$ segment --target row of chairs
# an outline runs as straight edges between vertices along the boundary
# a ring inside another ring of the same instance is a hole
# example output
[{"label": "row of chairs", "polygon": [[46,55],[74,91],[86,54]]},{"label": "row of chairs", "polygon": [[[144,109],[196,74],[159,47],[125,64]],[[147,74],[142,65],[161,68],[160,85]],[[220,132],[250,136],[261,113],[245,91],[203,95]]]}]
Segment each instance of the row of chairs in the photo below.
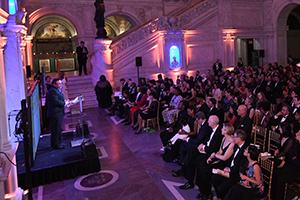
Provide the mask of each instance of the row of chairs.
[{"label": "row of chairs", "polygon": [[262,152],[268,152],[272,154],[274,154],[275,150],[279,147],[281,138],[280,134],[274,131],[258,126],[254,126],[252,130],[252,135],[254,143],[254,144],[259,145]]},{"label": "row of chairs", "polygon": [[[280,134],[274,131],[258,126],[254,126],[252,132],[253,140],[255,145],[259,145],[262,151],[263,152],[267,151],[273,155],[276,149],[279,147],[281,140]],[[274,168],[274,162],[272,159],[268,158],[262,158],[264,157],[260,158],[260,164],[262,169],[265,187],[267,191],[266,199],[270,200],[271,198],[271,193],[272,180]],[[300,188],[300,180],[292,183],[287,183],[285,186],[285,196],[284,200],[287,200],[298,194],[299,196]]]}]

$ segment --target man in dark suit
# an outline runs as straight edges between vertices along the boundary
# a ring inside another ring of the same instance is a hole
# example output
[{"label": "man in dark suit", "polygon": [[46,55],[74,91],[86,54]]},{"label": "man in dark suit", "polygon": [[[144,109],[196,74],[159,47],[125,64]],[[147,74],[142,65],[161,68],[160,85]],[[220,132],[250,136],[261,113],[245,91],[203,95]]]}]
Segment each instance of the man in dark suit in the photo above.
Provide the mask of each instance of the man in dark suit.
[{"label": "man in dark suit", "polygon": [[272,89],[273,103],[274,103],[278,104],[279,103],[281,98],[282,98],[283,90],[283,83],[281,82],[278,74],[274,74],[273,79],[272,85]]},{"label": "man in dark suit", "polygon": [[214,74],[215,76],[219,74],[219,72],[222,72],[223,68],[222,64],[219,59],[214,63],[213,68]]},{"label": "man in dark suit", "polygon": [[46,102],[47,116],[50,122],[51,136],[51,147],[55,149],[60,149],[64,148],[61,144],[61,135],[64,116],[64,112],[65,102],[63,94],[60,90],[62,86],[62,83],[60,79],[53,79],[52,84],[52,85],[48,91],[46,97]]},{"label": "man in dark suit", "polygon": [[197,97],[196,98],[197,104],[196,109],[196,113],[201,112],[203,112],[205,115],[207,119],[209,116],[209,112],[210,110],[208,106],[205,101],[205,97],[201,95]]},{"label": "man in dark suit", "polygon": [[193,147],[196,148],[202,143],[203,143],[209,139],[211,131],[211,128],[210,128],[206,119],[205,113],[201,112],[197,113],[196,114],[196,122],[195,120],[196,126],[193,126],[198,129],[196,130],[195,131],[196,134],[194,136],[190,136],[189,140],[188,141],[188,145]]},{"label": "man in dark suit", "polygon": [[83,45],[85,44],[84,41],[81,41],[79,46],[76,48],[77,58],[79,66],[79,76],[81,76],[82,72],[82,67],[84,71],[84,74],[87,75],[87,71],[86,67],[88,56],[87,58],[88,53],[88,49]]},{"label": "man in dark suit", "polygon": [[246,132],[247,136],[247,142],[250,142],[251,137],[252,125],[252,121],[249,117],[248,115],[247,108],[245,105],[240,105],[238,108],[237,112],[238,116],[236,121],[234,125],[235,129],[235,130],[240,129]]},{"label": "man in dark suit", "polygon": [[195,172],[199,163],[200,163],[204,160],[207,160],[210,155],[214,152],[217,152],[220,147],[222,141],[221,126],[219,126],[219,118],[215,115],[213,115],[209,117],[208,121],[208,125],[209,125],[211,129],[211,133],[209,138],[203,143],[202,143],[198,146],[196,151],[194,150],[190,152],[189,151],[191,157],[190,161],[185,168],[185,175],[188,180],[188,182],[178,188],[183,189],[189,189],[194,187],[194,184]]},{"label": "man in dark suit", "polygon": [[246,161],[246,157],[242,154],[244,154],[244,150],[248,147],[246,141],[247,135],[243,130],[239,129],[234,133],[234,136],[235,148],[234,153],[232,159],[229,165],[222,170],[213,170],[214,175],[212,177],[212,183],[216,191],[218,198],[219,198],[223,199],[226,194],[232,186],[240,180],[240,174],[239,176],[240,168],[245,165],[244,164]]}]

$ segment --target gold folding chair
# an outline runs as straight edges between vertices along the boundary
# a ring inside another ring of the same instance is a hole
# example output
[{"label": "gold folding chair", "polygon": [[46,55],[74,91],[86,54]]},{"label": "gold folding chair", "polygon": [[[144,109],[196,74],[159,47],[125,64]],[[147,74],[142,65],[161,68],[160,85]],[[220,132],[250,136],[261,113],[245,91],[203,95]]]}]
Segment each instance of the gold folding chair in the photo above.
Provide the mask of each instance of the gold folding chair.
[{"label": "gold folding chair", "polygon": [[157,112],[157,116],[155,118],[147,119],[146,123],[146,127],[149,127],[150,122],[151,123],[154,129],[155,128],[157,127],[157,130],[160,131],[160,102],[158,102]]},{"label": "gold folding chair", "polygon": [[271,193],[272,181],[274,165],[274,161],[273,161],[268,158],[264,159],[262,157],[259,161],[262,170],[264,186],[266,197],[265,199],[270,200],[271,200]]},{"label": "gold folding chair", "polygon": [[273,155],[276,149],[278,149],[278,148],[280,145],[281,140],[279,139],[281,138],[280,134],[274,131],[270,130],[269,132],[268,143],[268,152],[269,152]]},{"label": "gold folding chair", "polygon": [[287,200],[294,199],[298,196],[297,200],[298,199],[300,198],[300,179],[298,179],[290,183],[286,183],[285,185],[285,189],[284,200]]},{"label": "gold folding chair", "polygon": [[255,145],[259,145],[261,150],[261,152],[265,152],[266,148],[266,144],[267,134],[267,129],[264,128],[259,126],[255,126],[254,128],[253,126],[254,132],[253,131],[254,139],[254,143]]}]

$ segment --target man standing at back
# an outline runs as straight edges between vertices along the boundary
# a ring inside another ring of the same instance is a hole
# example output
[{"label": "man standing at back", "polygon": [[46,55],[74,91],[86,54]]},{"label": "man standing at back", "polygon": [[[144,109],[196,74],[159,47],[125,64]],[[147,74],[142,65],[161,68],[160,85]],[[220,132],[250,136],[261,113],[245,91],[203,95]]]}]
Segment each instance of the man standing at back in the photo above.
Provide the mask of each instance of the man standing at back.
[{"label": "man standing at back", "polygon": [[83,45],[85,44],[84,41],[81,41],[79,46],[76,48],[77,58],[79,66],[79,76],[81,76],[82,72],[82,67],[84,71],[85,76],[86,74],[87,76],[87,70],[86,68],[88,51],[86,47]]}]

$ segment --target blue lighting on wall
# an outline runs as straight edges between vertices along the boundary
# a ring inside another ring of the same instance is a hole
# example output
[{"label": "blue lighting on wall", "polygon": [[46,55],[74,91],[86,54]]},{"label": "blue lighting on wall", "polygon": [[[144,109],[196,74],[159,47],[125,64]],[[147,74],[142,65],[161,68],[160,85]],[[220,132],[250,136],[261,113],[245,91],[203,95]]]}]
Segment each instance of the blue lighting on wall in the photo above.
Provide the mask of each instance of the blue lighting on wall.
[{"label": "blue lighting on wall", "polygon": [[180,50],[179,50],[178,46],[174,45],[170,47],[169,54],[169,65],[171,69],[173,69],[180,68],[181,66],[180,54]]},{"label": "blue lighting on wall", "polygon": [[17,5],[15,0],[9,0],[9,14],[12,15],[16,14],[16,9],[17,11],[16,5]]}]

